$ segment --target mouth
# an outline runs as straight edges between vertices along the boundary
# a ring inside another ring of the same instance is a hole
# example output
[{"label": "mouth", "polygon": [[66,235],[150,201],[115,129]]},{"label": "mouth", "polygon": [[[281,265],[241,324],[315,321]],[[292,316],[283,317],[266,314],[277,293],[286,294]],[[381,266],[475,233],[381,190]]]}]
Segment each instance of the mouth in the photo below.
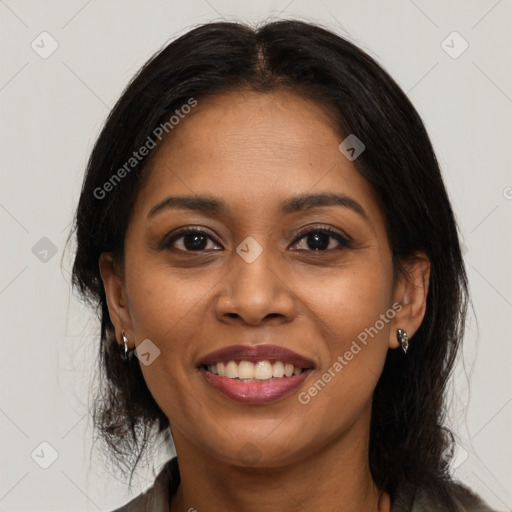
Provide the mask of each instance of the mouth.
[{"label": "mouth", "polygon": [[303,368],[287,362],[277,361],[262,360],[254,362],[246,360],[232,360],[225,362],[219,362],[212,365],[202,365],[201,368],[214,375],[238,380],[242,382],[253,382],[268,381],[275,379],[289,378],[293,376],[297,376],[304,372],[313,368]]},{"label": "mouth", "polygon": [[313,372],[315,366],[312,361],[289,350],[272,345],[242,346],[238,345],[226,348],[212,353],[201,360],[198,369],[208,384],[228,397],[238,402],[251,403],[262,403],[277,400],[289,394],[304,382],[307,377]]}]

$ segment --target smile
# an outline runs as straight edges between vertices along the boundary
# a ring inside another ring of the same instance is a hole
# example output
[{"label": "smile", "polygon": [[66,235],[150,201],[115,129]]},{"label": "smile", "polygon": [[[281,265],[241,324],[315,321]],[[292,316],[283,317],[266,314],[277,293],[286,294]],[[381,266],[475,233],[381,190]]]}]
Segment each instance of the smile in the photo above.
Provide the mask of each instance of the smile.
[{"label": "smile", "polygon": [[221,377],[226,377],[232,379],[237,379],[245,382],[269,380],[273,378],[279,378],[296,376],[301,374],[304,369],[299,367],[295,367],[293,364],[280,361],[271,362],[267,360],[259,361],[255,363],[243,360],[238,362],[232,360],[226,363],[222,362],[212,365],[206,365],[207,371]]},{"label": "smile", "polygon": [[244,379],[237,377],[223,377],[210,371],[204,367],[200,367],[200,372],[209,385],[229,398],[238,402],[253,404],[272,402],[288,395],[298,388],[312,372],[312,369],[295,369],[291,376],[276,377],[272,377],[262,380],[256,378]]},{"label": "smile", "polygon": [[274,345],[237,345],[218,350],[200,359],[198,367],[200,372],[207,384],[231,399],[239,402],[256,404],[269,402],[277,400],[291,393],[303,383],[313,371],[315,365],[311,360],[288,349]]}]

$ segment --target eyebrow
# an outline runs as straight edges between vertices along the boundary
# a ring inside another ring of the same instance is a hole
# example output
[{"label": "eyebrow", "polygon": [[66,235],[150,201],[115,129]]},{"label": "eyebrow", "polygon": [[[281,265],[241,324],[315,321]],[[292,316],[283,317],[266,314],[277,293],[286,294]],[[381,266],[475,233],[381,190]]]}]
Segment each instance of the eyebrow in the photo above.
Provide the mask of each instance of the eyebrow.
[{"label": "eyebrow", "polygon": [[[319,207],[337,206],[349,209],[358,214],[369,222],[369,219],[364,209],[357,201],[343,194],[325,193],[318,194],[305,194],[286,199],[280,206],[280,210],[283,215],[287,215]],[[218,216],[225,215],[229,215],[229,208],[223,201],[211,196],[170,196],[153,206],[148,214],[148,218],[152,217],[159,213],[169,209],[183,209],[200,212],[206,214]]]}]

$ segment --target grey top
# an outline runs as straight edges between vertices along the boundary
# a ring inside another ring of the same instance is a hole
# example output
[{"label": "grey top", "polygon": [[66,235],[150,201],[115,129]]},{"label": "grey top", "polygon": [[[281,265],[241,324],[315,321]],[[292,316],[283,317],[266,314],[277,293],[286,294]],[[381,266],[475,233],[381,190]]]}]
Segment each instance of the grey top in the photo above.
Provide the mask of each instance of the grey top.
[{"label": "grey top", "polygon": [[[495,512],[489,508],[476,496],[464,486],[454,483],[449,485],[448,492],[457,505],[456,509],[448,509],[437,502],[436,498],[430,495],[421,489],[400,489],[393,501],[391,512]],[[168,461],[157,476],[153,485],[146,491],[113,512],[171,512],[170,507],[171,498],[177,491],[180,481],[180,477],[177,458],[175,457]]]}]

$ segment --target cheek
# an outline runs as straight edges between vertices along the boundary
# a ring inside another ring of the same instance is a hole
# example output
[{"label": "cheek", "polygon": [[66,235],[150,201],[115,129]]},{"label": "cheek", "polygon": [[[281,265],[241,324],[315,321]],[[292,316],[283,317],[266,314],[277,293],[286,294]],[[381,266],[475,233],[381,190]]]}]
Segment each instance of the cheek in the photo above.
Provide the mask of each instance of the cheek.
[{"label": "cheek", "polygon": [[178,392],[183,387],[181,383],[190,378],[191,365],[195,355],[192,351],[194,347],[192,340],[206,316],[207,300],[207,291],[216,283],[213,278],[206,275],[202,278],[186,279],[174,275],[169,269],[159,265],[151,265],[133,261],[130,267],[127,263],[126,281],[127,291],[130,301],[129,306],[135,340],[139,343],[148,338],[159,349],[160,355],[148,366],[141,364],[141,368],[150,391],[161,408],[165,411],[169,409],[170,404],[164,403],[169,399],[176,401],[173,406],[186,407],[186,393]]},{"label": "cheek", "polygon": [[352,267],[349,271],[330,277],[328,285],[321,291],[310,295],[310,303],[315,315],[319,320],[320,338],[325,345],[319,373],[315,384],[306,391],[311,399],[317,396],[317,406],[321,409],[339,410],[340,414],[347,415],[349,408],[360,409],[369,401],[382,370],[388,349],[389,330],[394,313],[390,301],[392,294],[391,278],[392,274],[391,267],[387,267],[376,261],[371,265],[363,265],[359,268]]},{"label": "cheek", "polygon": [[347,340],[355,338],[362,332],[373,325],[391,306],[390,302],[392,295],[392,273],[391,266],[376,260],[368,260],[368,263],[343,268],[336,272],[331,273],[328,277],[314,283],[305,281],[304,290],[312,290],[307,292],[307,307],[311,309],[318,320],[318,325],[325,326],[325,338],[332,347],[340,343],[340,349],[346,344]]},{"label": "cheek", "polygon": [[133,323],[136,339],[147,338],[154,339],[165,346],[165,350],[178,351],[186,341],[191,331],[198,329],[197,316],[203,314],[207,304],[206,299],[208,290],[214,285],[215,279],[211,274],[203,273],[199,276],[192,276],[190,272],[185,279],[183,270],[179,274],[162,265],[149,265],[145,264],[144,270],[135,272],[127,278],[127,289],[130,299],[130,313]]}]

